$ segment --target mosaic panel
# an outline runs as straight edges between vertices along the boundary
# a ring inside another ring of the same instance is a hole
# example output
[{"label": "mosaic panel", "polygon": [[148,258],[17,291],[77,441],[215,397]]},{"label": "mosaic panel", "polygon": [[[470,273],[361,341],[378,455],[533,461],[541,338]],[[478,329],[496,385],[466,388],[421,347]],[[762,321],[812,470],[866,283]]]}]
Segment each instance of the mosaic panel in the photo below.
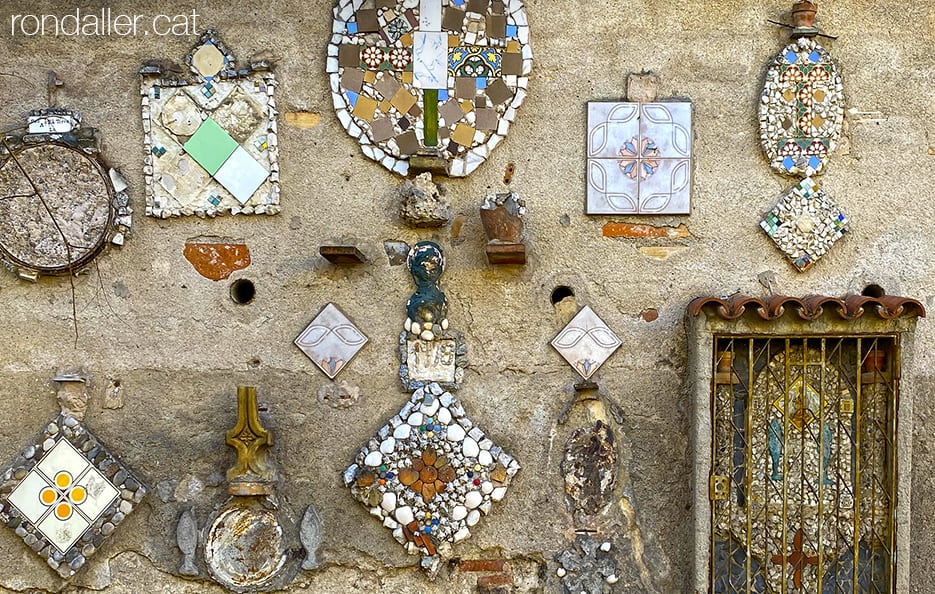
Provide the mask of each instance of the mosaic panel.
[{"label": "mosaic panel", "polygon": [[504,498],[511,480],[520,468],[519,464],[469,419],[458,399],[434,382],[414,391],[411,398],[402,408],[358,453],[353,464],[344,471],[344,480],[354,497],[375,515],[410,554],[422,554],[424,568],[430,571],[438,565],[438,557],[450,556],[450,545],[468,538],[482,517],[490,512],[493,504]]},{"label": "mosaic panel", "polygon": [[331,76],[331,90],[338,119],[351,136],[360,142],[364,155],[401,175],[407,175],[412,157],[425,157],[445,164],[449,176],[464,177],[473,172],[506,136],[524,99],[532,66],[532,55],[524,5],[520,0],[466,3],[462,0],[397,0],[377,3],[376,8],[362,0],[341,0],[334,10],[334,31],[328,50],[327,71]]},{"label": "mosaic panel", "polygon": [[100,141],[93,128],[83,130],[81,114],[65,109],[53,108],[30,112],[23,128],[6,133],[0,148],[0,258],[5,266],[24,279],[35,280],[41,275],[73,274],[85,267],[110,244],[123,245],[132,223],[126,182],[120,173],[106,166],[98,151]]},{"label": "mosaic panel", "polygon": [[627,102],[589,102],[588,107],[587,171],[587,213],[592,214],[690,214],[693,163],[692,144],[692,104],[688,102],[641,103]]},{"label": "mosaic panel", "polygon": [[238,69],[235,58],[214,31],[208,30],[187,57],[188,74],[174,72],[158,62],[149,63],[140,69],[144,141],[144,173],[147,197],[146,215],[160,218],[186,216],[213,217],[222,214],[277,214],[280,209],[278,137],[274,91],[277,84],[269,61],[258,60]]},{"label": "mosaic panel", "polygon": [[585,306],[578,313],[554,339],[551,344],[574,369],[579,375],[587,381],[616,350],[622,344],[619,338],[589,306]]},{"label": "mosaic panel", "polygon": [[295,343],[329,378],[333,379],[367,343],[368,339],[350,319],[333,303],[329,303],[319,313],[302,333],[296,338]]},{"label": "mosaic panel", "polygon": [[38,437],[28,445],[3,473],[0,489],[0,519],[9,527],[34,551],[65,579],[78,571],[142,500],[147,490],[75,417],[63,415],[48,424]]},{"label": "mosaic panel", "polygon": [[760,223],[761,227],[800,272],[806,271],[832,248],[835,242],[841,238],[848,229],[848,218],[831,198],[811,178],[807,178],[786,193]]},{"label": "mosaic panel", "polygon": [[844,116],[844,98],[842,80],[833,61],[825,49],[813,37],[801,37],[785,47],[774,59],[768,69],[759,107],[760,139],[770,165],[779,172],[790,175],[812,175],[821,172],[841,135]]}]

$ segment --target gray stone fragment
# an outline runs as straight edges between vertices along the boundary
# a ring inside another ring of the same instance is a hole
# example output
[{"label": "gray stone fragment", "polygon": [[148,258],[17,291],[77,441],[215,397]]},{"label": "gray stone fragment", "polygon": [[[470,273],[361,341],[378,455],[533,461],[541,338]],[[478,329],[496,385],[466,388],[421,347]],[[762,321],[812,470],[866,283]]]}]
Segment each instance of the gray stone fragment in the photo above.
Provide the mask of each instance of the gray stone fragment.
[{"label": "gray stone fragment", "polygon": [[317,551],[323,539],[323,528],[320,516],[313,506],[308,506],[302,520],[300,528],[300,540],[306,552],[306,558],[302,564],[302,569],[307,570],[311,570],[317,568],[320,563],[317,557]]},{"label": "gray stone fragment", "polygon": [[401,198],[400,211],[400,217],[407,224],[413,227],[438,227],[447,224],[451,217],[450,204],[439,194],[439,188],[434,184],[430,173],[426,172],[418,176],[413,180],[406,180],[400,186],[398,192]]},{"label": "gray stone fragment", "polygon": [[196,576],[200,574],[195,563],[195,553],[198,541],[198,531],[197,524],[191,509],[186,509],[181,515],[178,522],[176,535],[178,546],[182,553],[182,558],[179,570],[179,574],[187,576]]}]

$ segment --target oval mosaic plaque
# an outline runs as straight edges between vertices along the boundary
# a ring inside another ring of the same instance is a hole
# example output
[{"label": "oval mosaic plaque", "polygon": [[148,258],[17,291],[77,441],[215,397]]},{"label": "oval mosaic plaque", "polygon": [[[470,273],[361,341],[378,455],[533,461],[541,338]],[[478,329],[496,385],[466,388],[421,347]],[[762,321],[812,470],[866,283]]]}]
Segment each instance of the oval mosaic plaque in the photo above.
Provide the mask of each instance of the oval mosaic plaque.
[{"label": "oval mosaic plaque", "polygon": [[821,172],[840,138],[844,116],[844,98],[842,80],[829,54],[814,38],[801,37],[785,47],[773,60],[768,70],[759,108],[760,139],[772,167],[783,174],[808,176]]},{"label": "oval mosaic plaque", "polygon": [[533,59],[523,1],[515,0],[340,0],[334,11],[333,37],[328,49],[327,71],[331,76],[332,97],[339,120],[351,136],[358,139],[366,156],[400,175],[408,175],[411,161],[420,160],[424,168],[442,168],[452,177],[466,177],[488,158],[492,150],[504,139],[525,96]]}]

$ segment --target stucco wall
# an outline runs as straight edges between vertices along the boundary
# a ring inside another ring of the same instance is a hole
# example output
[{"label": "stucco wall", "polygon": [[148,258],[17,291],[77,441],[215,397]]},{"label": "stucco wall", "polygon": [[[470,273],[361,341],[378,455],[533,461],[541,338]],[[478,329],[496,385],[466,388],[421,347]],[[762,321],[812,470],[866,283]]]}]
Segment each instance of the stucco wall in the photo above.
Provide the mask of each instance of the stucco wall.
[{"label": "stucco wall", "polygon": [[[455,547],[461,557],[511,557],[517,591],[556,590],[553,556],[568,545],[572,525],[562,503],[561,452],[567,436],[601,408],[578,403],[564,426],[556,420],[570,397],[573,373],[548,344],[564,323],[548,299],[555,285],[573,286],[578,305],[590,305],[624,341],[598,375],[601,392],[621,408],[623,423],[610,420],[618,439],[624,507],[608,538],[618,544],[620,566],[636,568],[616,591],[687,592],[691,589],[692,497],[685,305],[699,294],[764,293],[756,275],[773,270],[776,292],[797,295],[859,293],[869,282],[931,304],[935,293],[930,187],[935,171],[934,53],[935,7],[931,2],[840,2],[821,5],[820,17],[845,82],[849,112],[846,141],[822,178],[823,187],[849,212],[852,230],[811,272],[797,274],[756,225],[790,181],[772,174],[757,143],[756,107],[764,67],[786,40],[786,31],[767,22],[786,18],[786,2],[529,2],[535,61],[528,97],[508,138],[471,178],[440,181],[455,212],[465,216],[459,233],[410,230],[399,221],[393,196],[400,180],[365,158],[334,116],[324,61],[332,7],[321,0],[194,4],[144,1],[109,4],[112,9],[147,15],[199,11],[199,26],[216,26],[239,59],[269,48],[278,58],[278,109],[320,113],[321,123],[307,130],[280,123],[282,211],[277,217],[159,220],[142,217],[142,157],[137,68],[146,58],[182,58],[197,37],[27,37],[10,35],[11,1],[0,5],[0,71],[17,76],[0,76],[0,125],[18,126],[27,111],[46,105],[46,71],[55,70],[64,81],[57,103],[80,111],[105,137],[104,157],[128,176],[138,216],[126,247],[108,252],[91,274],[75,279],[79,338],[74,344],[70,283],[58,278],[31,284],[0,274],[3,322],[0,326],[0,457],[9,458],[58,411],[50,379],[59,370],[84,368],[92,379],[87,425],[153,489],[147,501],[73,582],[73,592],[107,587],[109,592],[220,592],[214,584],[176,578],[175,518],[192,505],[201,522],[224,497],[223,474],[234,459],[223,438],[235,420],[236,384],[252,384],[270,407],[278,460],[287,478],[281,492],[294,506],[317,505],[326,525],[322,570],[299,575],[292,592],[474,592],[477,576],[453,568],[451,580],[430,584],[388,533],[351,499],[340,476],[359,446],[406,400],[397,378],[396,344],[412,285],[405,266],[389,266],[382,241],[434,239],[447,251],[448,270],[441,281],[451,303],[450,324],[467,335],[470,364],[460,396],[473,419],[524,465],[507,496],[472,539]],[[630,218],[589,217],[583,213],[586,101],[622,99],[627,73],[645,69],[661,76],[660,97],[689,97],[694,103],[696,166],[692,215],[684,217]],[[371,340],[339,378],[361,388],[361,402],[343,411],[317,402],[317,390],[328,381],[291,341],[329,300],[339,304]],[[477,208],[488,188],[498,188],[507,162],[517,164],[513,187],[528,203],[529,263],[520,269],[488,266]],[[912,549],[912,592],[931,592],[935,482],[927,471],[935,461],[926,391],[915,395]],[[228,296],[229,282],[203,279],[182,256],[185,239],[206,235],[244,239],[251,251],[253,264],[231,277],[252,279],[258,292],[252,305],[236,305]],[[0,591],[60,591],[64,586],[9,530],[0,531]],[[687,226],[692,236],[674,241],[603,238],[602,225],[612,220]],[[918,326],[912,385],[927,391],[935,368],[935,339],[924,319]],[[353,241],[371,260],[359,268],[334,267],[317,255],[319,244]],[[126,405],[102,411],[103,392],[111,379],[120,379]],[[61,15],[66,9],[55,1],[36,1],[27,10]],[[642,254],[644,246],[680,246],[666,260]],[[657,308],[659,319],[644,321],[642,310]],[[79,3],[99,11],[102,2]]]}]

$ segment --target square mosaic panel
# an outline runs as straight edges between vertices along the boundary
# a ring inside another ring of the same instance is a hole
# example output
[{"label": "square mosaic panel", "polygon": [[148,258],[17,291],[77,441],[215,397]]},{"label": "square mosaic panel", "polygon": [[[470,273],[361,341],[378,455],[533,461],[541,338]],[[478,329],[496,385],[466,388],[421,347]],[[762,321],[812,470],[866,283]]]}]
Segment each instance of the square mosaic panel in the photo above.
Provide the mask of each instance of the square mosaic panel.
[{"label": "square mosaic panel", "polygon": [[693,164],[692,143],[692,104],[688,102],[637,103],[633,102],[589,102],[588,107],[587,167],[587,214],[690,214]]},{"label": "square mosaic panel", "polygon": [[280,209],[278,141],[274,92],[276,81],[268,62],[259,62],[237,69],[234,56],[210,30],[186,58],[191,73],[183,74],[164,72],[157,66],[144,66],[141,70],[142,109],[145,153],[144,173],[147,197],[146,215],[159,218],[190,216],[211,217],[221,214],[277,214]]},{"label": "square mosaic panel", "polygon": [[551,344],[574,369],[587,381],[622,344],[619,338],[589,306],[585,306],[576,315],[554,339]]},{"label": "square mosaic panel", "polygon": [[493,504],[503,499],[513,477],[520,469],[519,464],[469,419],[458,399],[434,382],[415,391],[409,401],[358,453],[352,465],[344,471],[344,480],[354,497],[377,517],[409,553],[423,555],[423,567],[428,569],[436,555],[450,556],[450,544],[467,539],[482,517],[490,512]]},{"label": "square mosaic panel", "polygon": [[9,527],[34,551],[65,579],[78,571],[144,498],[146,489],[81,423],[71,416],[60,416],[47,425],[37,438],[26,446],[20,454],[4,471],[0,493],[0,519]]},{"label": "square mosaic panel", "polygon": [[804,272],[829,251],[848,229],[848,218],[832,198],[824,192],[814,180],[806,178],[782,196],[774,208],[764,216],[759,225],[800,272]]},{"label": "square mosaic panel", "polygon": [[302,333],[296,338],[295,344],[332,380],[350,361],[369,340],[346,315],[332,303],[328,303],[319,313]]}]

